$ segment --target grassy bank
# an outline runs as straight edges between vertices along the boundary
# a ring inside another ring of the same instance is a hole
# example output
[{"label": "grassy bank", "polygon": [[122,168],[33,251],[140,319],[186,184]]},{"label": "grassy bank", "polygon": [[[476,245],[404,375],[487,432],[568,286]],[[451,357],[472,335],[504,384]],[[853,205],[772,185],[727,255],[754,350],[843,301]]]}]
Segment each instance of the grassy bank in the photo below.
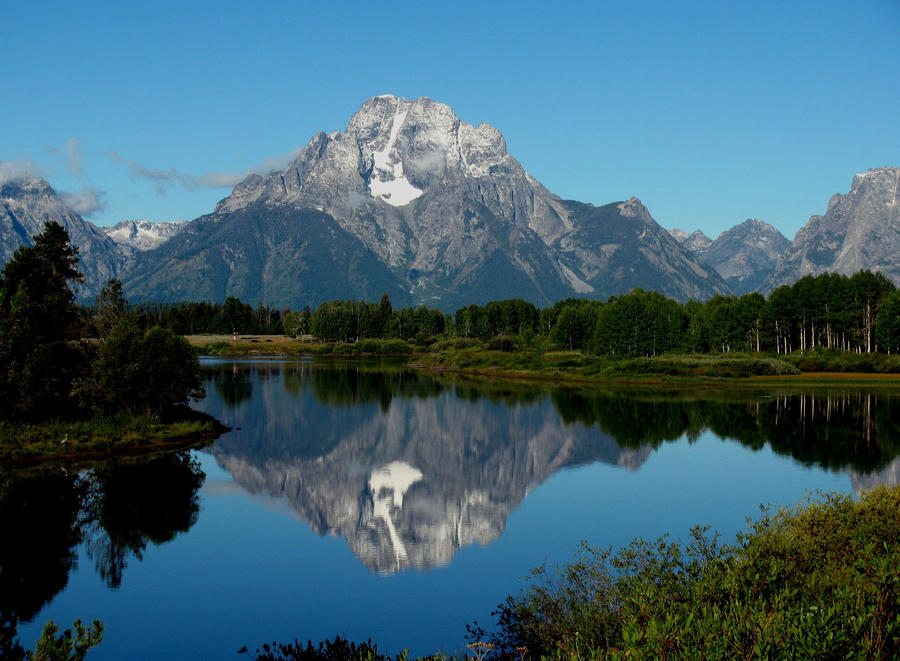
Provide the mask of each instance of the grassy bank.
[{"label": "grassy bank", "polygon": [[380,355],[391,356],[412,354],[417,349],[403,340],[390,338],[386,339],[366,339],[351,343],[317,342],[310,336],[299,338],[293,338],[277,335],[239,335],[236,339],[230,335],[192,335],[185,338],[201,355],[230,357],[263,356],[336,355]]},{"label": "grassy bank", "polygon": [[187,336],[188,341],[203,355],[233,357],[314,355],[319,356],[409,356],[413,367],[481,376],[509,378],[599,382],[622,381],[637,383],[742,381],[765,383],[771,381],[801,385],[900,385],[900,356],[880,354],[853,354],[827,350],[779,355],[733,353],[721,354],[665,354],[660,356],[624,359],[597,355],[580,351],[559,351],[548,348],[545,342],[522,343],[514,338],[496,338],[488,342],[456,338],[434,340],[424,345],[418,345],[399,339],[366,339],[351,343],[318,343],[310,336],[298,340],[282,336],[248,335],[234,337],[229,335],[209,336]]},{"label": "grassy bank", "polygon": [[[651,543],[639,539],[617,552],[585,546],[569,566],[536,569],[526,588],[499,606],[497,628],[488,633],[476,625],[470,627],[470,658],[539,659],[681,659],[812,658],[887,659],[900,656],[900,487],[880,487],[859,499],[831,494],[790,508],[767,510],[729,545],[701,528],[693,529],[688,544],[663,538]],[[266,645],[249,656],[258,661],[324,660],[338,658],[392,660],[407,659],[407,654],[381,655],[370,642],[359,645],[338,639],[318,645],[296,643]],[[426,659],[450,658],[439,653]]]},{"label": "grassy bank", "polygon": [[117,456],[136,455],[206,445],[228,429],[209,416],[192,411],[188,411],[168,421],[156,421],[146,417],[121,414],[111,417],[86,420],[53,420],[34,423],[0,421],[0,466],[18,466],[34,464],[52,460],[72,462]]}]

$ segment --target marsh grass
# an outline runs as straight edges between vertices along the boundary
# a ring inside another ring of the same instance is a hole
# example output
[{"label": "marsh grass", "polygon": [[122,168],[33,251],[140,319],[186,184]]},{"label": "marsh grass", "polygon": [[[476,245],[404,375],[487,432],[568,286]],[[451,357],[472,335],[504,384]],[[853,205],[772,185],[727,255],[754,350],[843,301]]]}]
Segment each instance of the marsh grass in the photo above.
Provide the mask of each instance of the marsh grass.
[{"label": "marsh grass", "polygon": [[52,420],[36,423],[0,421],[0,465],[20,465],[52,460],[79,460],[119,455],[140,454],[208,444],[227,429],[212,418],[192,412],[182,419],[159,421],[141,416],[118,415],[88,420]]},{"label": "marsh grass", "polygon": [[354,343],[332,342],[315,342],[308,336],[302,339],[296,339],[283,336],[239,336],[236,341],[229,335],[209,336],[187,336],[187,340],[194,346],[201,355],[216,356],[258,356],[342,355],[382,355],[387,356],[408,355],[414,352],[415,347],[404,340],[394,338],[380,339],[364,339]]}]

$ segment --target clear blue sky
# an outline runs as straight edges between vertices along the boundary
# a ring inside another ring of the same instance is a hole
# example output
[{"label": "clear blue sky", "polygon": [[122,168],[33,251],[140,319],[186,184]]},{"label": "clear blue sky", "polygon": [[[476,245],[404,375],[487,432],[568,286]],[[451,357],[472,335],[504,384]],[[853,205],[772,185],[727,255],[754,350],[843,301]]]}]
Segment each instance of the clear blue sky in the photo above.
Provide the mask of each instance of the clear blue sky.
[{"label": "clear blue sky", "polygon": [[77,202],[95,223],[106,225],[125,219],[188,220],[210,211],[231,189],[213,186],[290,153],[320,130],[339,130],[367,98],[382,93],[431,98],[451,105],[465,122],[489,122],[504,133],[510,151],[531,174],[560,196],[598,204],[638,196],[664,227],[699,228],[712,236],[750,217],[760,217],[791,237],[812,213],[824,213],[831,194],[848,191],[853,173],[900,162],[900,0],[708,2],[469,3],[217,2],[7,2],[1,11],[0,171],[30,166],[59,190],[82,193]]}]

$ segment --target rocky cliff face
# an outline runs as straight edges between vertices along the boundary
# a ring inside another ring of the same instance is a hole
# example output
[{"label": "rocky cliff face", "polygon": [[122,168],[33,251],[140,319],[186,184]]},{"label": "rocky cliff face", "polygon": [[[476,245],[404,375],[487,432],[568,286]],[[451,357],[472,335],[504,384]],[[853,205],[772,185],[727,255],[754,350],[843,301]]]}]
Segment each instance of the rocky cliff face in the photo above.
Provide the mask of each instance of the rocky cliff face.
[{"label": "rocky cliff face", "polygon": [[686,250],[693,254],[700,252],[706,249],[712,244],[713,240],[708,237],[699,229],[690,234],[674,227],[674,229],[669,230],[670,235]]},{"label": "rocky cliff face", "polygon": [[79,250],[79,269],[85,274],[85,282],[78,287],[79,298],[92,299],[109,279],[119,276],[124,265],[132,253],[132,249],[122,247],[94,226],[67,207],[46,181],[39,178],[23,178],[13,181],[8,181],[0,186],[0,263],[7,262],[19,246],[31,245],[33,236],[41,232],[48,221],[59,222],[67,231],[71,241]]},{"label": "rocky cliff face", "polygon": [[676,240],[652,218],[647,208],[636,197],[625,201],[597,207],[572,201],[565,202],[573,228],[554,243],[564,264],[579,275],[579,280],[588,284],[591,292],[603,292],[604,296],[625,293],[636,287],[657,291],[667,296],[680,300],[691,298],[704,300],[715,294],[730,294],[730,288],[715,271],[703,265],[680,246]]},{"label": "rocky cliff face", "polygon": [[[789,246],[789,241],[774,227],[757,219],[749,219],[744,222],[724,232],[714,241],[705,242],[688,239],[681,244],[691,252],[705,265],[715,270],[737,295],[759,290],[775,268],[778,259]],[[698,229],[691,237],[698,235]]]},{"label": "rocky cliff face", "polygon": [[832,196],[824,216],[814,215],[798,233],[763,286],[764,290],[769,291],[783,284],[789,284],[806,275],[832,271],[848,275],[864,268],[881,272],[900,285],[900,215],[900,167],[884,167],[854,176],[849,194]]},{"label": "rocky cliff face", "polygon": [[[614,205],[601,218],[584,211],[591,207],[563,201],[544,188],[508,153],[502,133],[485,123],[476,127],[460,120],[449,106],[424,98],[411,100],[384,95],[368,100],[350,120],[345,131],[315,135],[289,167],[265,177],[253,174],[239,184],[203,223],[223,223],[252,208],[259,219],[273,210],[318,211],[330,217],[337,226],[376,258],[393,281],[386,291],[405,291],[412,301],[450,310],[465,304],[518,296],[543,305],[576,294],[603,297],[639,286],[661,289],[679,298],[704,297],[727,290],[723,282],[681,250],[642,207]],[[165,280],[199,245],[199,234],[193,240],[177,236],[166,255],[146,255],[125,288],[152,297],[150,283]],[[281,289],[281,298],[268,301],[293,306],[325,300],[300,269],[286,264],[288,280],[300,283],[304,299],[297,290]],[[236,260],[225,260],[225,270],[216,277],[226,284],[249,265]],[[318,281],[347,280],[347,264],[336,264],[337,270],[317,273]],[[278,244],[279,238],[268,234],[261,241]],[[235,255],[245,249],[235,241],[230,242]],[[204,270],[218,270],[216,263],[204,262]],[[641,255],[641,263],[630,265],[628,258]],[[258,266],[264,273],[272,270],[267,261]],[[639,271],[644,280],[631,279]],[[365,278],[364,271],[350,269]]]}]

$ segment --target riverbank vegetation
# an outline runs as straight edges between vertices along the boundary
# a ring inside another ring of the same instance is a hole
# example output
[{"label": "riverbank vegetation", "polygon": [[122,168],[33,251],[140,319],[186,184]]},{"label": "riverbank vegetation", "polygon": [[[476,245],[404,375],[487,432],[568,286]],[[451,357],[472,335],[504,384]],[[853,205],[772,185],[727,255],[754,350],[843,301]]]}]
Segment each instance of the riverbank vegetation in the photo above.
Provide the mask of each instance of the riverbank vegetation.
[{"label": "riverbank vegetation", "polygon": [[[729,545],[704,528],[693,528],[687,544],[664,537],[653,542],[637,539],[618,551],[583,546],[573,562],[563,567],[536,568],[524,590],[498,606],[496,629],[487,632],[476,623],[469,626],[469,659],[615,659],[702,658],[733,659],[760,658],[820,658],[887,659],[900,655],[900,487],[880,487],[859,498],[827,494],[796,506],[778,509],[763,508],[760,516]],[[382,655],[371,642],[358,645],[339,639],[316,646],[302,643],[265,645],[250,656],[256,661],[286,661],[348,658],[407,659],[408,654]],[[438,654],[423,659],[454,658]]]},{"label": "riverbank vegetation", "polygon": [[171,445],[177,437],[186,441],[195,433],[208,435],[217,430],[213,420],[200,420],[182,404],[202,396],[197,355],[183,337],[158,327],[142,328],[137,317],[130,313],[119,282],[112,279],[99,295],[92,313],[97,339],[85,340],[82,316],[74,303],[74,288],[83,278],[77,267],[77,253],[62,225],[49,221],[31,246],[19,248],[0,273],[0,461],[32,460],[41,457],[130,451],[142,444]]},{"label": "riverbank vegetation", "polygon": [[561,568],[536,570],[526,591],[507,600],[499,609],[497,631],[489,638],[499,652],[509,655],[523,645],[537,658],[717,658],[896,658],[900,647],[900,489],[877,488],[858,500],[833,494],[796,507],[764,511],[733,544],[725,544],[703,529],[694,529],[687,546],[664,538],[651,543],[639,539],[617,552],[585,546],[575,562]]},{"label": "riverbank vegetation", "polygon": [[[205,303],[140,304],[130,309],[143,329],[156,325],[182,335],[281,335],[332,344],[351,345],[367,339],[398,339],[421,349],[443,340],[473,340],[505,347],[566,351],[579,350],[593,355],[623,358],[650,357],[666,353],[760,353],[783,355],[826,350],[842,354],[896,354],[900,349],[900,293],[889,279],[878,273],[864,271],[848,276],[832,273],[804,277],[792,285],[781,286],[766,297],[756,292],[739,296],[716,296],[704,302],[681,302],[639,289],[603,301],[570,297],[542,310],[529,302],[516,299],[469,305],[449,314],[424,306],[394,309],[387,294],[377,302],[342,300],[321,303],[313,312],[308,305],[301,312],[260,305],[255,309],[230,296],[223,304]],[[93,328],[91,309],[82,309],[86,327]]]},{"label": "riverbank vegetation", "polygon": [[[717,296],[705,302],[680,302],[640,289],[604,301],[570,298],[543,309],[517,298],[463,307],[451,315],[424,306],[394,310],[385,294],[378,303],[346,300],[324,302],[313,311],[277,311],[261,306],[255,311],[235,299],[229,299],[219,312],[220,321],[206,327],[227,326],[221,319],[244,319],[231,335],[195,336],[190,340],[204,355],[415,355],[418,365],[450,369],[490,369],[496,373],[527,372],[542,376],[595,379],[649,377],[708,379],[832,372],[900,374],[900,293],[884,275],[862,271],[849,277],[833,273],[805,277],[768,295]],[[179,333],[190,325],[185,321],[195,303],[145,307],[135,313],[140,325],[160,320]],[[283,335],[255,335],[243,328],[277,330],[279,322]],[[212,319],[212,308],[200,317]]]}]

